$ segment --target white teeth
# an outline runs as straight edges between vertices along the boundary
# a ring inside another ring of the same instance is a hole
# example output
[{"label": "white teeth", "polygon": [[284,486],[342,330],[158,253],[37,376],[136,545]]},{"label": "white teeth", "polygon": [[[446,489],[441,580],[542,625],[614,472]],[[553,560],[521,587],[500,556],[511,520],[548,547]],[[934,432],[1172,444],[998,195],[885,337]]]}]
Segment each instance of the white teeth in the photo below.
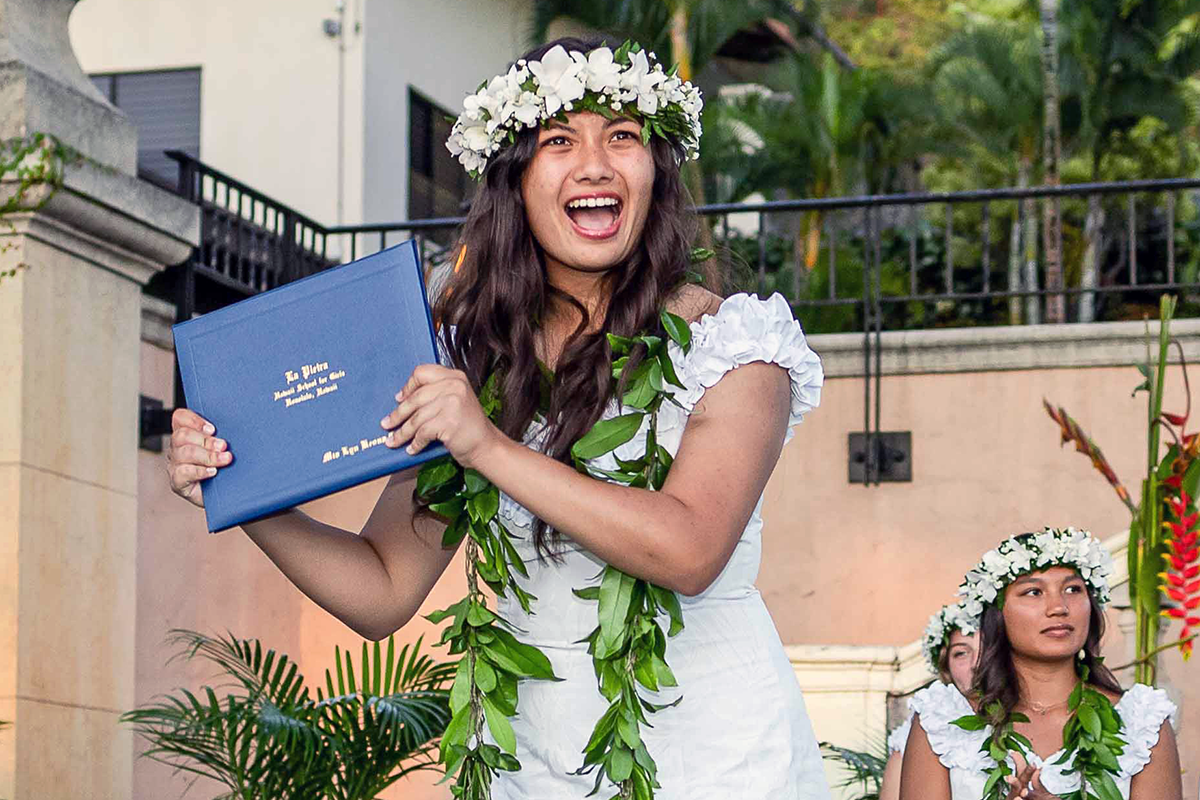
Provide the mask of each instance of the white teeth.
[{"label": "white teeth", "polygon": [[615,198],[607,197],[601,198],[582,198],[571,201],[567,204],[567,208],[591,208],[598,207],[617,206],[620,202]]}]

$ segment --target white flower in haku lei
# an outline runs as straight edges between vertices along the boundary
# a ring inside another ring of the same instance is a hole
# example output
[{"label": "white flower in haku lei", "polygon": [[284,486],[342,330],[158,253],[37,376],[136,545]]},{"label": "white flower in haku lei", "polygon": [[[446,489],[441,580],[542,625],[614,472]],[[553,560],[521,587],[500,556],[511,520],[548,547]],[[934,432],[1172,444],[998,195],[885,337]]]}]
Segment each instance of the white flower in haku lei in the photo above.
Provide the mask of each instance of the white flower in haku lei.
[{"label": "white flower in haku lei", "polygon": [[922,641],[922,650],[932,672],[937,673],[942,649],[948,642],[949,636],[956,630],[970,636],[977,632],[979,625],[979,613],[972,613],[965,603],[958,602],[943,607],[931,617],[926,627]]},{"label": "white flower in haku lei", "polygon": [[531,61],[526,65],[538,82],[537,94],[545,99],[546,113],[552,116],[557,113],[564,104],[582,98],[585,92],[585,86],[578,76],[586,62],[581,53],[579,59],[575,58],[560,45],[556,45],[544,55],[540,61]]},{"label": "white flower in haku lei", "polygon": [[1047,530],[1032,534],[1025,534],[1005,540],[999,547],[985,553],[979,565],[968,572],[959,591],[966,605],[973,608],[975,603],[986,605],[995,601],[1009,583],[1021,575],[1058,566],[1068,567],[1077,571],[1100,604],[1108,603],[1110,592],[1107,577],[1113,573],[1112,558],[1103,545],[1088,532],[1072,528]]},{"label": "white flower in haku lei", "polygon": [[536,125],[543,111],[543,105],[538,96],[531,92],[524,91],[511,103],[506,106],[504,116],[510,116],[526,127],[532,127]]},{"label": "white flower in haku lei", "polygon": [[620,73],[624,67],[614,61],[612,49],[605,47],[600,47],[590,52],[587,56],[586,80],[585,85],[587,90],[601,93],[620,87]]}]

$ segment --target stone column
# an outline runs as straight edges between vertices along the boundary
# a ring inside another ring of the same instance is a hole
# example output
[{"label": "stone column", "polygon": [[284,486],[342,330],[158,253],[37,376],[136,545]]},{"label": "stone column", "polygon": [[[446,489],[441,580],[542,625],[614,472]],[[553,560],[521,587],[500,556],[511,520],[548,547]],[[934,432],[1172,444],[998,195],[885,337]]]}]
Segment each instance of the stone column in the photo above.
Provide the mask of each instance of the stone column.
[{"label": "stone column", "polygon": [[[75,0],[0,0],[0,141],[46,132],[76,153],[63,162],[61,187],[40,183],[25,191],[24,210],[0,215],[0,276],[0,310],[0,718],[14,724],[0,733],[0,797],[16,800],[39,798],[132,797],[133,736],[117,720],[134,702],[139,334],[142,285],[158,270],[185,259],[198,238],[199,215],[195,206],[136,178],[136,131],[124,114],[108,105],[81,70],[68,41],[67,20]],[[14,195],[16,186],[12,173],[0,175],[0,204]],[[52,148],[30,158],[56,158]]]}]

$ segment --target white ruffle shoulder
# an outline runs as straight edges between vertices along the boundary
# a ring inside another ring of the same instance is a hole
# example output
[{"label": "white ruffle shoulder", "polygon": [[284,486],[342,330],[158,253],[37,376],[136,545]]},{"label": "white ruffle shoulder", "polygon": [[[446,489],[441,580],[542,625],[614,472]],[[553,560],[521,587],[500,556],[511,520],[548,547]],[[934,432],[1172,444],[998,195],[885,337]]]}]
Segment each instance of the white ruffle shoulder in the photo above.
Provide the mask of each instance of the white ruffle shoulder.
[{"label": "white ruffle shoulder", "polygon": [[[980,731],[967,731],[949,723],[955,719],[974,712],[954,687],[945,687],[940,691],[914,695],[909,705],[919,716],[919,724],[926,733],[932,749],[951,773],[952,800],[977,800],[981,797],[988,773],[994,762],[979,748],[991,731],[990,726]],[[1127,743],[1123,754],[1118,757],[1119,773],[1115,780],[1123,798],[1129,799],[1131,779],[1150,762],[1152,749],[1157,744],[1163,721],[1175,722],[1176,707],[1164,690],[1136,684],[1125,692],[1115,706],[1122,720],[1121,736]],[[1061,750],[1043,759],[1032,753],[1029,763],[1041,769],[1041,781],[1047,791],[1055,795],[1062,796],[1080,789],[1079,774],[1067,774],[1074,762],[1060,765],[1054,763],[1062,754]]]},{"label": "white ruffle shoulder", "polygon": [[[709,588],[696,597],[680,597],[686,629],[669,641],[667,657],[680,687],[660,692],[653,702],[668,703],[682,694],[682,703],[653,715],[643,737],[658,766],[658,800],[757,799],[826,800],[830,797],[821,758],[796,678],[755,583],[761,561],[761,497],[725,568]],[[504,522],[521,539],[516,543],[530,575],[520,583],[538,598],[529,616],[509,597],[499,599],[500,613],[523,631],[521,638],[546,652],[561,682],[522,682],[515,730],[522,770],[501,775],[492,788],[495,800],[581,800],[591,791],[595,776],[574,776],[594,724],[606,710],[583,639],[597,626],[596,604],[573,595],[572,589],[596,584],[605,563],[566,538],[559,559],[539,559],[531,542],[532,513],[504,494],[499,511]],[[684,389],[675,392],[681,407],[664,402],[658,414],[657,442],[675,455],[691,412],[706,391],[739,366],[760,360],[786,368],[792,385],[789,429],[819,403],[823,372],[787,302],[778,294],[765,301],[739,293],[724,300],[716,312],[690,324],[691,346],[686,355],[672,343],[668,351]],[[614,455],[633,460],[644,452],[648,420],[633,440],[618,449]],[[592,462],[604,470],[617,468],[613,453]],[[526,437],[527,446],[539,446],[539,431],[533,428]],[[615,399],[603,415],[609,419],[622,411]]]},{"label": "white ruffle shoulder", "polygon": [[[908,703],[909,712],[905,720],[892,731],[887,738],[887,746],[889,754],[894,752],[903,755],[913,722],[913,700],[919,696],[923,696],[933,692],[945,692],[947,688],[953,690],[961,699],[961,707],[967,709],[959,716],[972,713],[969,703],[958,691],[955,686],[935,682],[915,693]],[[917,700],[918,705],[923,701]]]}]

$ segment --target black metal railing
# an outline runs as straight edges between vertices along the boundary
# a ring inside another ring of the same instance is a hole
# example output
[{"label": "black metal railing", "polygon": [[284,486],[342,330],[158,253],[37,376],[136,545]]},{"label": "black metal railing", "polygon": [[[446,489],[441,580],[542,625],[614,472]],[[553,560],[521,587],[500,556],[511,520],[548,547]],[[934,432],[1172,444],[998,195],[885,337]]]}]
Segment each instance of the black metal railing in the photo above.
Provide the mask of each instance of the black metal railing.
[{"label": "black metal railing", "polygon": [[[973,325],[1137,319],[1156,308],[1158,293],[1177,291],[1186,301],[1181,314],[1200,314],[1200,217],[1196,195],[1200,179],[1165,179],[942,193],[919,193],[704,205],[696,210],[706,221],[703,237],[738,278],[739,287],[765,294],[783,292],[810,333],[857,332],[863,335],[864,427],[868,440],[865,483],[878,482],[880,465],[871,442],[878,441],[881,335],[884,330]],[[175,151],[167,154],[179,163],[179,192],[202,208],[201,245],[172,284],[179,319],[361,257],[411,237],[417,241],[423,262],[432,273],[451,261],[450,232],[464,221],[462,217],[327,227],[186,154]],[[1061,221],[1054,241],[1061,256],[1062,284],[1046,273],[1042,212],[1050,204]],[[226,293],[215,299],[197,296],[198,285],[211,294],[208,284]]]}]

